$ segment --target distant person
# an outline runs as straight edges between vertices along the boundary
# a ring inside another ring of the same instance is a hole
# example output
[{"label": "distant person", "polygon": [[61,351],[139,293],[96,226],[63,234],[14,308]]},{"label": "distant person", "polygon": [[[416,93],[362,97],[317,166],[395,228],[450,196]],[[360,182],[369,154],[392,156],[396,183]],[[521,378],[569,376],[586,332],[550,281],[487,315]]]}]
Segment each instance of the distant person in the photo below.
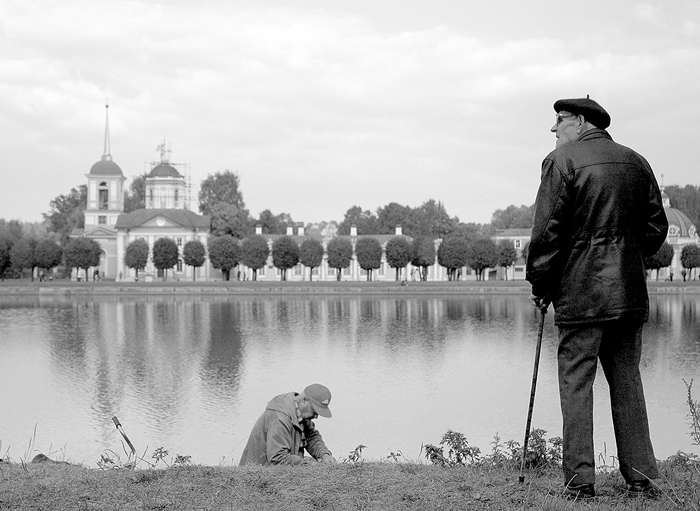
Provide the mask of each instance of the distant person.
[{"label": "distant person", "polygon": [[646,407],[639,367],[642,348],[642,328],[648,317],[649,305],[643,259],[654,255],[665,241],[668,225],[659,188],[651,168],[645,159],[635,151],[614,142],[607,130],[611,117],[598,103],[588,98],[558,100],[554,104],[556,119],[551,131],[556,134],[556,149],[544,158],[526,269],[526,278],[532,286],[531,303],[542,311],[553,303],[559,334],[558,361],[560,399],[563,418],[563,471],[567,497],[586,498],[595,496],[595,458],[593,438],[593,385],[599,359],[609,385],[612,413],[620,470],[627,484],[628,496],[653,495],[650,480],[659,476],[650,436]]},{"label": "distant person", "polygon": [[45,281],[45,277],[43,269],[39,274],[39,280],[40,282],[44,282]]},{"label": "distant person", "polygon": [[331,394],[328,388],[319,384],[308,385],[301,393],[292,392],[280,395],[272,399],[253,427],[239,464],[276,465],[280,464],[295,465],[309,463],[309,459],[304,456],[305,449],[317,462],[330,463],[338,463],[326,446],[312,419],[321,416],[329,418],[332,416],[329,406]]}]

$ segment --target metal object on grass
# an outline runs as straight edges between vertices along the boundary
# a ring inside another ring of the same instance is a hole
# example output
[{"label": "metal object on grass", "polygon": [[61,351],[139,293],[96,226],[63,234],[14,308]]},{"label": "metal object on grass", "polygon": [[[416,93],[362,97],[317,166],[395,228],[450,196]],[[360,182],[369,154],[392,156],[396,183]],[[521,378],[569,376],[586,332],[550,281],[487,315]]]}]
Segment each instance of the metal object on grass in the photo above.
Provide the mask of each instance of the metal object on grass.
[{"label": "metal object on grass", "polygon": [[122,426],[120,422],[116,416],[113,416],[112,419],[115,424],[116,427],[121,434],[124,439],[127,443],[131,450],[135,460],[136,458],[136,451],[133,445],[124,431]]}]

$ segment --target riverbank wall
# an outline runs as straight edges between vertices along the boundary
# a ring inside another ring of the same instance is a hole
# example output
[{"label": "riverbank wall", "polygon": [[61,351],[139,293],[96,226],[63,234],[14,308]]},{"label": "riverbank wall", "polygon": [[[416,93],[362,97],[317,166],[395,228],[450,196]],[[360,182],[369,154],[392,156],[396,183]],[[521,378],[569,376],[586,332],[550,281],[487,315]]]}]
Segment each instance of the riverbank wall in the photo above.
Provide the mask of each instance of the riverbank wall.
[{"label": "riverbank wall", "polygon": [[[72,282],[50,282],[46,283],[30,282],[18,284],[6,281],[0,285],[0,296],[18,296],[65,297],[76,296],[181,295],[185,296],[200,295],[234,296],[249,295],[427,295],[519,294],[530,295],[530,286],[524,281],[509,282],[505,281],[465,282],[411,282],[405,283],[381,282],[240,282],[195,283],[175,282],[127,283],[105,282],[84,283]],[[700,295],[700,281],[685,282],[649,282],[648,289],[650,294],[659,294]]]}]

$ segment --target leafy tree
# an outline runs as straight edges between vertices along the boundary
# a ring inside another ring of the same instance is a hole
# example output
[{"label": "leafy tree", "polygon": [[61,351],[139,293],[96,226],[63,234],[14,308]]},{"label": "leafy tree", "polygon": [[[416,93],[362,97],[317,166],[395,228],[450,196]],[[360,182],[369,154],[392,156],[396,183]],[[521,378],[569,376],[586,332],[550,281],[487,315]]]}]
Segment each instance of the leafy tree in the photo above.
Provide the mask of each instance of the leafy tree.
[{"label": "leafy tree", "polygon": [[531,228],[533,224],[534,214],[534,204],[530,206],[521,205],[520,207],[513,205],[508,206],[505,210],[498,209],[493,213],[492,218],[491,225],[496,229],[523,228]]},{"label": "leafy tree", "polygon": [[5,276],[5,272],[11,265],[11,260],[10,256],[11,250],[13,243],[9,238],[4,237],[0,237],[0,279],[4,280]]},{"label": "leafy tree", "polygon": [[269,247],[266,239],[260,235],[253,235],[243,239],[241,246],[241,262],[253,271],[253,281],[257,280],[257,271],[264,267],[266,265],[269,255]]},{"label": "leafy tree", "polygon": [[85,280],[88,281],[88,269],[92,267],[97,267],[100,263],[102,250],[98,242],[89,238],[80,237],[78,238],[70,238],[63,249],[65,262],[68,267],[82,269],[85,271]]},{"label": "leafy tree", "polygon": [[414,239],[412,245],[412,258],[411,262],[413,266],[419,269],[421,280],[426,281],[427,277],[428,268],[434,264],[435,264],[436,253],[434,241],[431,237],[423,236],[419,236]]},{"label": "leafy tree", "polygon": [[367,210],[363,211],[359,206],[352,206],[346,213],[344,219],[340,224],[338,230],[338,234],[345,235],[350,235],[352,225],[356,226],[358,234],[378,234],[378,222],[376,217],[371,211]]},{"label": "leafy tree", "polygon": [[153,248],[153,255],[152,257],[154,266],[159,270],[163,271],[163,280],[165,281],[167,277],[167,270],[172,268],[177,264],[179,256],[179,251],[176,242],[169,238],[160,238],[155,241]]},{"label": "leafy tree", "polygon": [[215,236],[230,235],[235,237],[241,239],[252,233],[252,229],[250,220],[247,211],[241,211],[234,205],[222,202],[213,204],[210,209],[211,219],[211,233]]},{"label": "leafy tree", "polygon": [[136,210],[145,209],[146,205],[146,200],[145,181],[148,176],[146,172],[134,178],[128,190],[124,192],[124,212],[128,213]]},{"label": "leafy tree", "polygon": [[294,224],[291,215],[284,213],[275,216],[269,209],[267,209],[261,212],[257,223],[261,228],[263,234],[278,234],[282,235],[286,234],[286,227]]},{"label": "leafy tree", "polygon": [[351,242],[345,238],[334,238],[327,244],[327,256],[328,266],[337,270],[337,281],[341,281],[342,269],[349,268],[353,255],[353,247]]},{"label": "leafy tree", "polygon": [[388,241],[385,249],[386,255],[386,259],[390,267],[396,269],[396,281],[400,281],[400,271],[410,263],[412,258],[411,245],[408,239],[403,236],[395,236]]},{"label": "leafy tree", "polygon": [[299,247],[292,237],[284,235],[273,242],[272,247],[272,251],[273,265],[281,270],[281,280],[286,282],[286,271],[299,263]]},{"label": "leafy tree", "polygon": [[500,240],[496,246],[497,250],[497,264],[504,268],[505,280],[507,280],[507,268],[512,267],[517,259],[517,252],[511,241],[506,239]]},{"label": "leafy tree", "polygon": [[452,233],[459,222],[457,218],[453,219],[449,217],[442,203],[431,199],[414,210],[412,217],[415,225],[407,229],[406,233],[412,236],[426,236],[434,238],[443,238]]},{"label": "leafy tree", "polygon": [[242,257],[242,249],[238,241],[230,234],[221,236],[210,238],[208,242],[209,255],[211,263],[213,267],[222,271],[224,280],[230,281],[230,270],[238,265]]},{"label": "leafy tree", "polygon": [[62,258],[62,251],[59,245],[54,241],[49,239],[45,239],[38,244],[35,251],[35,261],[37,267],[46,269],[47,272],[61,264]]},{"label": "leafy tree", "polygon": [[58,234],[60,243],[64,246],[74,228],[84,228],[84,214],[83,212],[87,205],[87,185],[81,185],[76,188],[72,188],[69,194],[58,196],[50,202],[51,211],[43,214],[44,219],[47,220],[49,230]]},{"label": "leafy tree", "polygon": [[377,210],[377,234],[394,234],[396,231],[396,226],[402,226],[402,231],[411,232],[415,232],[413,217],[413,211],[410,207],[401,205],[395,202],[393,202]]},{"label": "leafy tree", "polygon": [[438,248],[437,255],[438,263],[447,269],[448,279],[450,281],[459,280],[459,270],[467,265],[468,249],[468,242],[466,238],[461,236],[450,236],[445,238]]},{"label": "leafy tree", "polygon": [[664,242],[656,254],[643,260],[646,269],[651,271],[656,270],[656,280],[658,281],[660,269],[670,266],[674,253],[674,249],[668,242]]},{"label": "leafy tree", "polygon": [[8,240],[12,244],[24,237],[24,231],[23,224],[19,220],[15,220],[5,221],[5,219],[0,219],[0,237]]},{"label": "leafy tree", "polygon": [[191,240],[186,243],[183,248],[183,260],[186,265],[193,267],[193,281],[196,281],[196,273],[195,268],[201,267],[204,263],[206,259],[206,251],[204,245],[198,240]]},{"label": "leafy tree", "polygon": [[128,267],[135,270],[135,279],[138,280],[138,274],[139,270],[144,270],[147,264],[149,253],[149,245],[144,239],[136,239],[130,243],[126,248],[124,256],[124,264]]},{"label": "leafy tree", "polygon": [[324,250],[321,242],[314,238],[311,238],[306,240],[301,244],[299,252],[299,262],[310,269],[310,281],[312,281],[312,277],[313,269],[321,265],[323,258]]},{"label": "leafy tree", "polygon": [[363,270],[367,271],[367,280],[372,282],[372,271],[377,269],[381,266],[382,248],[381,244],[377,239],[369,237],[362,237],[357,240],[355,247],[355,251],[358,263]]},{"label": "leafy tree", "polygon": [[228,204],[233,206],[247,217],[248,215],[242,193],[240,189],[240,180],[238,175],[228,170],[221,172],[216,172],[214,175],[210,175],[202,182],[199,194],[199,206],[200,212],[206,215],[212,215],[212,209],[215,204],[222,203]]},{"label": "leafy tree", "polygon": [[[700,246],[696,245],[687,245],[682,249],[680,258],[682,267],[689,270],[688,279],[690,281],[694,269],[700,267]],[[697,279],[697,270],[695,270],[696,276]]]},{"label": "leafy tree", "polygon": [[481,238],[475,240],[470,243],[468,252],[467,263],[471,268],[475,270],[477,276],[477,280],[484,280],[483,275],[484,268],[495,268],[498,263],[498,254],[496,245],[490,238]]},{"label": "leafy tree", "polygon": [[10,251],[10,258],[12,267],[20,271],[24,269],[30,269],[31,278],[32,282],[34,279],[33,270],[37,265],[35,252],[37,241],[31,238],[23,238],[14,243]]}]

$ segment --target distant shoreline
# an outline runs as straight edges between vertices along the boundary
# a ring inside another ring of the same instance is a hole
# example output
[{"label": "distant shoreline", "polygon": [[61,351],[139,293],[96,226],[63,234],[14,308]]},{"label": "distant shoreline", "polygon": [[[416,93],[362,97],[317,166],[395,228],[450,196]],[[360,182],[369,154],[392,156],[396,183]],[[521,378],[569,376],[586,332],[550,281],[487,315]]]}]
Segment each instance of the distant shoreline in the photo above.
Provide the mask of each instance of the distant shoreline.
[{"label": "distant shoreline", "polygon": [[[207,295],[230,296],[253,295],[429,295],[482,294],[486,295],[509,294],[530,294],[530,285],[525,281],[488,281],[428,282],[410,281],[403,285],[395,281],[371,282],[361,281],[343,282],[327,281],[311,282],[307,281],[281,282],[250,281],[208,282],[161,281],[145,282],[82,282],[60,281],[51,282],[11,281],[0,282],[0,296],[35,296],[48,297],[52,296],[151,295]],[[649,294],[700,294],[700,280],[685,282],[664,282],[648,281]]]}]

